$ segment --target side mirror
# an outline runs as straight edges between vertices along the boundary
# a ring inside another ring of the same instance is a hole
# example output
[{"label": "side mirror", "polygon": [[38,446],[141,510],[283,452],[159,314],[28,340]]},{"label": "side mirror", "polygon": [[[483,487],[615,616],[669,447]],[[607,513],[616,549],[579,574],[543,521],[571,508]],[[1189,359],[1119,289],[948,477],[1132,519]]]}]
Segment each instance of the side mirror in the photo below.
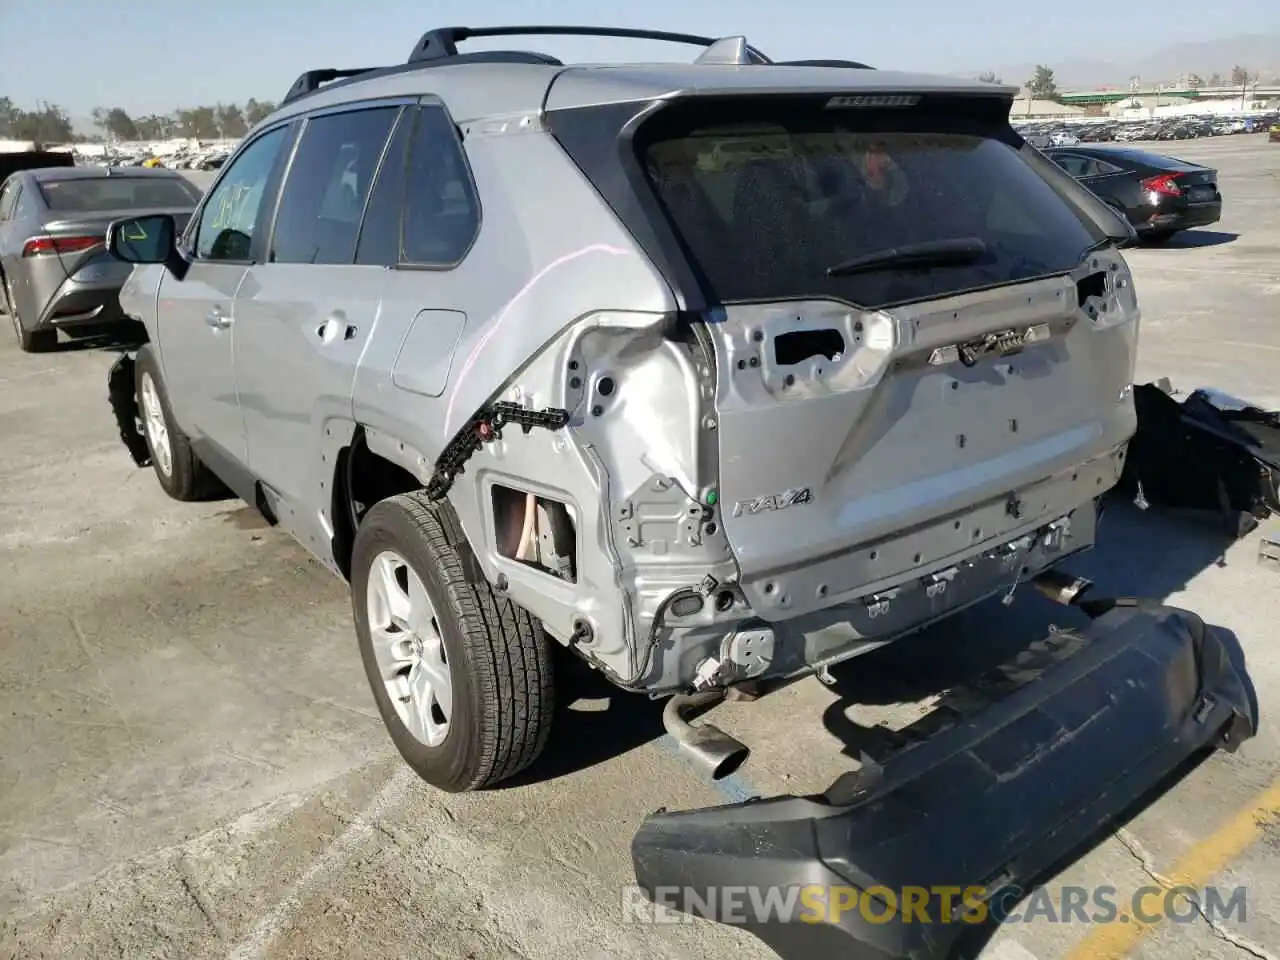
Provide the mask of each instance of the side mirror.
[{"label": "side mirror", "polygon": [[122,261],[134,264],[164,264],[179,281],[187,274],[188,264],[176,247],[177,224],[171,214],[155,214],[113,221],[108,227],[106,233],[106,248],[113,256]]},{"label": "side mirror", "polygon": [[176,226],[173,217],[167,214],[158,214],[114,221],[108,226],[106,234],[106,245],[109,252],[118,259],[132,264],[166,264],[175,250]]}]

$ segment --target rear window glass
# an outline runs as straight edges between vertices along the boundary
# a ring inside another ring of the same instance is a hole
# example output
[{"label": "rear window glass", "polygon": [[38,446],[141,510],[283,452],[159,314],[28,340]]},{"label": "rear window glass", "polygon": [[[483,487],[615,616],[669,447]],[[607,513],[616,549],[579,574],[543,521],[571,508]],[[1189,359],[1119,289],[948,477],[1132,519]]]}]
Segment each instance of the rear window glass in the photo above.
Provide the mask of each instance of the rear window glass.
[{"label": "rear window glass", "polygon": [[1100,153],[1110,159],[1175,171],[1188,171],[1201,169],[1198,165],[1179,160],[1168,156],[1153,154],[1142,150],[1125,148],[1127,149],[1109,149]]},{"label": "rear window glass", "polygon": [[[830,296],[871,308],[926,299],[1063,272],[1076,267],[1087,250],[1104,238],[1023,161],[1012,144],[968,121],[910,115],[902,111],[788,111],[774,105],[759,119],[717,124],[655,118],[661,126],[637,144],[646,173],[714,296],[722,302]],[[828,278],[829,266],[906,245],[978,238],[986,250],[975,262],[924,269],[896,267]]]},{"label": "rear window glass", "polygon": [[176,177],[104,177],[98,178],[54,180],[40,182],[39,188],[47,207],[54,212],[91,212],[154,208],[194,207],[200,196],[195,187]]}]

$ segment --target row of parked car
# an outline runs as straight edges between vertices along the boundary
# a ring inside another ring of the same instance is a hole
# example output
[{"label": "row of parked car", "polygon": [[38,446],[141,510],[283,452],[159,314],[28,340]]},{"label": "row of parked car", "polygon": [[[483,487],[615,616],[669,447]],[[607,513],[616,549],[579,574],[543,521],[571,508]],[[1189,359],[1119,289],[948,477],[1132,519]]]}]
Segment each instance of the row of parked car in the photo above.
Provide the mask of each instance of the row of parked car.
[{"label": "row of parked car", "polygon": [[1033,121],[1016,125],[1020,133],[1036,146],[1065,146],[1080,143],[1187,140],[1208,137],[1265,132],[1280,122],[1280,110],[1246,117],[1188,116],[1150,120],[1063,121]]}]

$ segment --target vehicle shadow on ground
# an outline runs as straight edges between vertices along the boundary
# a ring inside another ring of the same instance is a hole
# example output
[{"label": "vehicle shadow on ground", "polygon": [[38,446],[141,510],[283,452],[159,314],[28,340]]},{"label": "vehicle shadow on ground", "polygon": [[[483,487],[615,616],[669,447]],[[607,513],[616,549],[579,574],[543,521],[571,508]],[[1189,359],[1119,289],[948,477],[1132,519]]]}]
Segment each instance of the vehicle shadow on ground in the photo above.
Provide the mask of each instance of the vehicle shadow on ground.
[{"label": "vehicle shadow on ground", "polygon": [[1211,230],[1195,229],[1181,231],[1162,243],[1149,245],[1156,249],[1179,250],[1190,250],[1229,244],[1240,238],[1238,233]]},{"label": "vehicle shadow on ground", "polygon": [[655,701],[642,694],[621,691],[575,655],[555,644],[558,702],[550,739],[544,752],[530,768],[491,789],[514,788],[565,776],[608,761],[663,736],[662,712],[665,701]]},{"label": "vehicle shadow on ground", "polygon": [[[903,736],[882,726],[857,723],[848,713],[856,708],[916,703],[973,682],[1006,663],[1048,634],[1050,627],[1083,627],[1091,621],[1081,610],[1056,603],[1024,584],[1007,607],[994,597],[926,630],[832,668],[836,698],[823,713],[824,726],[842,745],[842,753],[855,759],[865,756],[879,763],[904,745]],[[1155,508],[1142,512],[1127,501],[1111,497],[1098,529],[1098,545],[1091,551],[1062,563],[1063,570],[1091,579],[1095,584],[1087,598],[1139,597],[1162,601],[1181,591],[1194,576],[1208,567],[1225,565],[1224,553],[1234,540],[1218,517],[1166,513]],[[1244,655],[1233,633],[1214,626],[1241,669]],[[925,718],[915,732],[927,732],[929,721]],[[1257,716],[1256,696],[1249,690]]]}]

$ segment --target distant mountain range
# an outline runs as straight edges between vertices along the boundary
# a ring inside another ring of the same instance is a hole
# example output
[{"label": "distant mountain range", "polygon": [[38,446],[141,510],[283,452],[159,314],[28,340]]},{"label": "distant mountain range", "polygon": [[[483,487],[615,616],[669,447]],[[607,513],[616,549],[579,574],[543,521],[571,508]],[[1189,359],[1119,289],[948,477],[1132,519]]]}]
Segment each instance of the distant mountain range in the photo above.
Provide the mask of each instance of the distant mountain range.
[{"label": "distant mountain range", "polygon": [[[1234,65],[1240,65],[1260,74],[1265,84],[1280,76],[1280,32],[1256,34],[1245,34],[1211,40],[1177,44],[1162,48],[1121,61],[1079,58],[1058,61],[1051,58],[1039,61],[1054,70],[1056,84],[1060,90],[1088,89],[1106,86],[1128,87],[1132,77],[1139,76],[1144,84],[1171,83],[1191,74],[1199,74],[1206,82],[1216,72],[1227,81]],[[1027,62],[973,66],[967,73],[993,72],[1009,85],[1024,85],[1034,74],[1037,62]]]}]

